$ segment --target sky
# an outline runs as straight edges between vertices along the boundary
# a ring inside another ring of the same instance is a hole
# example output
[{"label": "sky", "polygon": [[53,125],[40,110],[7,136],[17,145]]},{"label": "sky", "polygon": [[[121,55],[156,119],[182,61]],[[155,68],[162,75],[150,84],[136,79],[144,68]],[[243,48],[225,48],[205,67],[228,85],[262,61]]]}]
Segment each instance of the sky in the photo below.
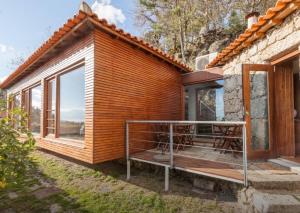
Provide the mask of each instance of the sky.
[{"label": "sky", "polygon": [[[16,61],[20,58],[26,58],[29,56],[60,27],[70,18],[78,12],[79,7],[81,0],[12,0],[0,0],[0,74],[0,81],[6,78],[16,67],[12,61]],[[85,0],[91,6],[95,13],[102,18],[106,18],[111,23],[115,23],[118,27],[123,29],[128,32],[137,36],[141,36],[141,30],[135,26],[134,16],[135,4],[136,0]]]}]

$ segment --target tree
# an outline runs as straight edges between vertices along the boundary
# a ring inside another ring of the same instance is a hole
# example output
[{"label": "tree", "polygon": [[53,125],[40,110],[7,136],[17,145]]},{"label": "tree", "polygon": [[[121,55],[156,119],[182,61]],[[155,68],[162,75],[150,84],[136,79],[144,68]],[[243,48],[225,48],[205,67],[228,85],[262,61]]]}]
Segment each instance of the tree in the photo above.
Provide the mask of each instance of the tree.
[{"label": "tree", "polygon": [[228,34],[235,35],[237,35],[241,33],[246,26],[246,23],[241,16],[242,15],[235,10],[233,10],[230,15],[228,21],[228,26],[225,28]]},{"label": "tree", "polygon": [[216,41],[221,40],[225,42],[218,42],[225,45],[234,39],[241,32],[245,29],[246,23],[243,17],[250,12],[257,11],[263,14],[266,9],[275,4],[276,0],[188,0],[137,0],[136,19],[137,25],[141,27],[144,31],[144,39],[156,46],[166,51],[190,65],[193,65],[194,59],[197,55],[210,52],[209,47]]},{"label": "tree", "polygon": [[[22,179],[28,170],[33,164],[29,156],[30,152],[34,149],[34,145],[35,141],[32,135],[27,127],[27,115],[21,108],[7,109],[7,104],[6,99],[2,96],[0,99],[0,116],[1,114],[0,123],[0,189],[4,188],[8,185],[20,183]],[[8,102],[12,102],[12,97],[10,97]]]}]

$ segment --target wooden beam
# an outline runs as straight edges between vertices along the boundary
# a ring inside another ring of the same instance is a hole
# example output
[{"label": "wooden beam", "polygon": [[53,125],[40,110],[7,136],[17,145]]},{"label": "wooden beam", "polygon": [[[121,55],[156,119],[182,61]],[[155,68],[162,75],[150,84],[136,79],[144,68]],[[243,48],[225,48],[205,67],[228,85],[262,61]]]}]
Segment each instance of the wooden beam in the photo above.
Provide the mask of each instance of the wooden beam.
[{"label": "wooden beam", "polygon": [[297,50],[294,50],[278,58],[271,60],[271,64],[273,65],[278,64],[291,59],[300,55],[300,51],[299,49],[295,49]]}]

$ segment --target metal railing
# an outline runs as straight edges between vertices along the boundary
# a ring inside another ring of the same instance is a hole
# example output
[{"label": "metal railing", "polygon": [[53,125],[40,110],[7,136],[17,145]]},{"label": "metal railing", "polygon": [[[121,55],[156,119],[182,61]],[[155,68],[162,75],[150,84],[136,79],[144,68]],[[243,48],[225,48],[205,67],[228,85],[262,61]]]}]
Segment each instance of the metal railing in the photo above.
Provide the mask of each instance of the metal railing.
[{"label": "metal railing", "polygon": [[[177,121],[155,120],[128,120],[126,123],[126,148],[127,170],[127,179],[130,180],[130,161],[134,160],[165,167],[165,190],[168,191],[169,187],[169,169],[176,169],[222,179],[235,182],[242,183],[247,187],[248,186],[247,169],[246,122],[242,121],[233,122],[231,121]],[[233,178],[222,176],[222,173],[217,175],[191,169],[187,169],[179,164],[181,159],[181,164],[196,162],[218,162],[207,158],[207,154],[211,154],[217,158],[218,156],[227,157],[229,162],[220,161],[218,165],[226,165],[234,167],[242,167],[242,169],[237,171],[242,171],[243,175],[243,180],[237,180]],[[217,127],[226,130],[218,132],[210,132],[206,134],[197,134],[195,130],[197,124],[203,124],[212,125],[213,129]],[[200,145],[203,139],[211,140],[212,146]],[[219,147],[214,145],[218,143],[228,145]],[[155,157],[163,157],[167,159],[154,160]],[[189,152],[201,153],[197,155],[192,154]],[[233,144],[237,146],[233,148],[229,146]],[[227,130],[230,134],[226,134]]]}]

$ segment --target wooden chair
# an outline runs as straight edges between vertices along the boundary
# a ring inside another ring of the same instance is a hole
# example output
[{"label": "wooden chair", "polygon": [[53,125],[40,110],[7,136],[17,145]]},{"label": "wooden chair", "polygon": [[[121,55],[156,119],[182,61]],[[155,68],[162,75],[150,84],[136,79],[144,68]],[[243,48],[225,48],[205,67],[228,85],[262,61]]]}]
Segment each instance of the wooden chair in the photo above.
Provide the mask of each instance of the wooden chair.
[{"label": "wooden chair", "polygon": [[169,142],[168,131],[168,125],[164,124],[157,124],[153,126],[153,129],[155,141],[158,141],[156,149],[163,151],[161,152],[165,152],[165,151],[167,147],[167,143]]},{"label": "wooden chair", "polygon": [[173,134],[174,138],[173,139],[175,151],[178,152],[179,149],[184,149],[185,131],[185,126],[183,125],[176,125],[174,129],[174,136]]},{"label": "wooden chair", "polygon": [[226,141],[225,139],[227,139],[224,137],[228,134],[229,126],[224,126],[214,125],[212,126],[213,134],[213,135],[217,137],[214,137],[213,149],[214,147],[216,152],[217,148],[220,148],[224,147],[224,145]]},{"label": "wooden chair", "polygon": [[[242,127],[237,125],[234,126],[228,130],[226,136],[227,136],[224,141],[225,141],[224,144],[223,149],[227,149],[223,152],[226,153],[226,150],[230,150],[230,149],[234,151],[234,150],[241,151],[242,149],[242,142],[240,138],[242,134]],[[235,156],[235,152],[231,152],[234,154]]]},{"label": "wooden chair", "polygon": [[186,125],[185,128],[185,139],[184,144],[188,145],[192,145],[195,143],[193,142],[195,131],[195,125]]}]

